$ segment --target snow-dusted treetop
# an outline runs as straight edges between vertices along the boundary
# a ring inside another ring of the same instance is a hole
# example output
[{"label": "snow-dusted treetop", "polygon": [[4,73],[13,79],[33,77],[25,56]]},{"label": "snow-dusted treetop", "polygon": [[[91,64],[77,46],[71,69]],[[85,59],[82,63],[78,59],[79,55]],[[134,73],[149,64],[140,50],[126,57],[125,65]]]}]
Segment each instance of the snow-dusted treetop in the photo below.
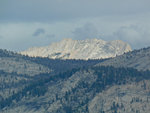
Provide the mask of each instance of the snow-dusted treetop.
[{"label": "snow-dusted treetop", "polygon": [[123,53],[131,51],[131,49],[130,45],[120,40],[108,41],[109,42],[99,39],[95,39],[77,40],[73,40],[69,38],[66,38],[59,42],[52,43],[51,45],[43,47],[38,47],[30,48],[27,50],[20,53],[24,55],[32,56],[36,57],[36,56],[53,58],[54,59],[58,58],[63,59],[96,59],[105,58],[114,57],[117,55],[122,55]]}]

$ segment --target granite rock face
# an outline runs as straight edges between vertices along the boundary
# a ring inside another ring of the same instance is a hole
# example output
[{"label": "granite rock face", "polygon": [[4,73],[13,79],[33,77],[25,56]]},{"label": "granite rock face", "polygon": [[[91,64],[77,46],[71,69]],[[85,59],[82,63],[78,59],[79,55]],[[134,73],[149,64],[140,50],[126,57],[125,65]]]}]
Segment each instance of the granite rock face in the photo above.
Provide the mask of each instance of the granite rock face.
[{"label": "granite rock face", "polygon": [[93,39],[79,40],[65,39],[61,41],[56,43],[52,43],[51,45],[44,47],[39,47],[29,48],[28,50],[24,51],[21,52],[21,54],[30,56],[34,56],[47,57],[55,59],[91,59],[97,59],[114,57],[118,55],[122,55],[124,53],[131,51],[131,49],[130,45],[124,42],[119,40],[111,41],[108,42],[100,39]]}]

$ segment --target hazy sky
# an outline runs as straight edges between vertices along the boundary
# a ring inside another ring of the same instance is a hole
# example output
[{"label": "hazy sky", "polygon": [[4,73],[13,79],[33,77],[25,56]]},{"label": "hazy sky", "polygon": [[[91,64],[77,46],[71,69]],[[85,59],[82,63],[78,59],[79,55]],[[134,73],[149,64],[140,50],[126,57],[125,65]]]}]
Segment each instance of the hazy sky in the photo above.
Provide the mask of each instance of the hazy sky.
[{"label": "hazy sky", "polygon": [[105,40],[122,40],[129,43],[132,47],[134,49],[150,46],[150,0],[0,0],[0,48],[4,48],[6,49],[18,51],[26,49],[30,47],[48,45],[52,42],[58,41],[64,38],[71,38],[81,40],[79,39],[94,38],[99,38]]}]

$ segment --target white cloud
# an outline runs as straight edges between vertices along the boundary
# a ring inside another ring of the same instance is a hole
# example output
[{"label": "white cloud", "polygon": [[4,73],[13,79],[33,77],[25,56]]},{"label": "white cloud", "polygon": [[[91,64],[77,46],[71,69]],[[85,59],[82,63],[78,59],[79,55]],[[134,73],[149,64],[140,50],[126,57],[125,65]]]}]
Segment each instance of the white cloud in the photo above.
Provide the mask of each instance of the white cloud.
[{"label": "white cloud", "polygon": [[[149,31],[150,25],[150,10],[149,3],[150,5],[150,0],[111,0],[113,1],[107,0],[2,0],[0,3],[0,36],[4,37],[0,39],[0,48],[4,48],[14,50],[22,50],[34,46],[38,46],[47,45],[52,42],[61,40],[63,38],[68,38],[83,39],[88,38],[99,37],[105,40],[121,39],[130,43],[133,48],[138,48],[143,47],[149,44],[150,35]],[[147,24],[148,27],[145,27],[144,24]],[[43,28],[39,30],[39,28]]]},{"label": "white cloud", "polygon": [[94,24],[90,23],[87,23],[81,27],[76,28],[72,33],[73,33],[74,40],[75,39],[80,39],[93,38],[98,38],[98,31],[96,27],[95,28]]},{"label": "white cloud", "polygon": [[131,25],[129,26],[123,26],[118,29],[118,30],[113,33],[112,37],[117,38],[115,39],[119,39],[127,42],[131,44],[133,48],[140,48],[150,46],[150,30],[149,32],[150,26],[138,25]]},{"label": "white cloud", "polygon": [[[149,17],[145,18],[142,17],[144,16],[139,15],[135,17],[133,15],[131,16],[125,17],[120,17],[110,16],[95,18],[81,18],[63,22],[47,23],[26,22],[20,23],[0,23],[0,34],[3,38],[0,39],[0,48],[5,48],[11,50],[22,50],[35,46],[43,46],[48,45],[52,42],[59,41],[64,38],[84,39],[87,38],[99,38],[99,37],[104,40],[114,40],[119,39],[127,42],[131,44],[132,48],[142,48],[140,47],[150,46],[150,37],[149,39],[150,34],[149,32],[150,26],[149,22],[150,18]],[[33,36],[34,32],[41,27],[44,31],[45,32],[37,36]]]},{"label": "white cloud", "polygon": [[[21,50],[26,49],[30,47],[36,46],[40,46],[48,44],[52,41],[50,40],[52,39],[48,38],[45,37],[49,34],[51,34],[48,30],[47,33],[44,29],[45,26],[43,24],[33,23],[35,24],[27,23],[16,23],[12,24],[1,24],[0,27],[0,34],[4,37],[1,40],[0,48],[5,48],[11,50]],[[38,30],[41,26],[43,29]],[[34,32],[34,37],[33,35]]]}]

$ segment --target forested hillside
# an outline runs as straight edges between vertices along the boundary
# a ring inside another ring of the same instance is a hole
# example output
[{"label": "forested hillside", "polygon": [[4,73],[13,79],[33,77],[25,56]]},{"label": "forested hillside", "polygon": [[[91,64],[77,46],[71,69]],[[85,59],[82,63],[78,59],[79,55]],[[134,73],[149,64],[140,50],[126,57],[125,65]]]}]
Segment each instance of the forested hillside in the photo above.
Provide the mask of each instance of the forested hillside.
[{"label": "forested hillside", "polygon": [[99,66],[107,66],[122,67],[130,67],[140,70],[150,70],[150,47],[147,48],[143,48],[138,50],[135,50],[131,52],[129,52],[123,55],[119,56],[116,57],[108,60],[104,62],[102,62],[96,65]]},{"label": "forested hillside", "polygon": [[[32,68],[34,67],[35,69],[33,69],[32,70],[37,72],[39,71],[41,71],[41,73],[49,72],[53,73],[64,72],[71,69],[75,68],[86,67],[96,65],[96,64],[104,61],[108,59],[96,59],[82,60],[78,60],[72,59],[68,60],[56,59],[45,58],[39,57],[31,57],[22,55],[9,51],[0,49],[0,69],[4,70],[3,68],[4,68],[3,64],[7,64],[6,67],[8,67],[10,67],[6,69],[6,71],[11,69],[10,68],[17,67],[22,68],[27,71],[25,72],[30,72],[31,70],[27,70],[30,66]],[[20,74],[21,73],[25,74],[23,72],[23,70],[19,69],[12,70],[15,72],[18,70],[21,70]],[[12,63],[13,62],[14,65],[12,65]],[[34,65],[34,66],[32,65],[33,63]],[[36,70],[37,67],[38,70]],[[31,72],[32,74],[34,73],[32,72]],[[35,73],[37,74],[39,73]]]},{"label": "forested hillside", "polygon": [[[8,98],[1,101],[1,109],[7,107],[14,112],[18,112],[18,110],[26,110],[23,112],[30,112],[34,110],[38,113],[42,111],[46,113],[47,112],[66,113],[85,112],[89,112],[89,110],[94,110],[90,107],[92,106],[91,102],[93,101],[96,102],[92,99],[96,98],[97,94],[102,93],[113,86],[120,86],[127,85],[131,84],[131,85],[136,83],[138,85],[142,80],[144,83],[141,87],[146,95],[145,94],[145,98],[149,98],[148,91],[150,87],[148,83],[143,81],[150,79],[150,73],[149,71],[141,72],[131,68],[124,68],[102,67],[92,67],[90,68],[83,68],[75,70],[70,71],[53,76],[46,77],[46,75],[45,74],[45,78],[41,78],[37,81],[31,83],[20,91],[14,94]],[[115,103],[115,107],[112,102],[112,107],[108,106],[105,108],[103,112],[108,112],[105,109],[109,109],[108,111],[111,112],[117,112],[117,110],[123,111],[130,110],[131,110],[132,106],[130,109],[128,109],[122,106],[127,103],[122,102],[120,108],[120,104]],[[136,98],[138,98],[137,102],[142,102],[141,100],[139,101],[139,97]],[[130,99],[133,99],[137,96],[134,94],[133,98]],[[146,110],[150,108],[144,107],[145,111]],[[137,110],[136,106],[132,108]],[[100,112],[98,111],[94,111],[98,113]],[[107,103],[107,104],[111,104],[111,103]],[[20,113],[22,112],[24,111],[20,111]],[[127,93],[123,94],[124,95]]]},{"label": "forested hillside", "polygon": [[[150,71],[141,68],[140,70],[135,69],[136,67],[131,68],[123,66],[119,67],[113,66],[103,66],[99,65],[95,66],[97,64],[106,62],[112,59],[96,60],[61,60],[57,59],[55,60],[47,58],[33,57],[24,56],[7,51],[1,50],[1,54],[0,57],[2,62],[6,62],[9,64],[2,66],[1,62],[0,81],[0,113],[148,113],[150,110]],[[130,55],[133,56],[137,51],[125,54],[126,56]],[[27,64],[23,72],[23,67],[18,66],[18,64],[22,65]],[[138,56],[142,59],[141,54],[135,54]],[[13,71],[7,71],[12,67]],[[146,51],[146,55],[142,55],[149,57]],[[31,64],[34,67],[39,67],[37,68],[32,68]],[[31,70],[32,73],[29,73],[28,70]],[[141,67],[143,64],[141,62]],[[1,67],[5,67],[4,69]]]}]

